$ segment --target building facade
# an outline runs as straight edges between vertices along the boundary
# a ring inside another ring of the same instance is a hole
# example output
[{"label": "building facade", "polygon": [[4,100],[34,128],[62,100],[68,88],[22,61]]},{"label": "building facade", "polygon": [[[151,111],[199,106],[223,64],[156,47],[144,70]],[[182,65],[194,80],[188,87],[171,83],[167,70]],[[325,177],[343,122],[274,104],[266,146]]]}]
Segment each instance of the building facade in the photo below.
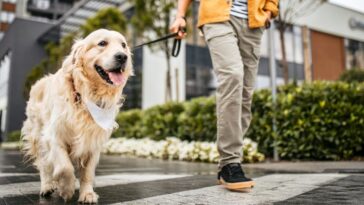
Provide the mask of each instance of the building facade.
[{"label": "building facade", "polygon": [[12,22],[14,21],[15,17],[25,18],[29,18],[46,21],[55,20],[59,19],[60,17],[72,8],[74,4],[80,0],[0,0],[0,41]]},{"label": "building facade", "polygon": [[[7,31],[6,34],[0,43],[0,102],[1,124],[1,132],[4,136],[9,132],[20,129],[24,119],[25,119],[25,108],[26,104],[24,90],[25,81],[27,76],[33,67],[37,65],[40,61],[46,57],[46,54],[42,45],[35,41],[36,38],[50,28],[52,24],[44,22],[18,18],[16,18]],[[27,31],[27,35],[24,35],[24,31]]]},{"label": "building facade", "polygon": [[312,71],[312,78],[315,80],[337,80],[343,71],[355,68],[364,69],[364,14],[359,12],[329,3],[325,3],[318,8],[315,12],[310,15],[298,19],[295,24],[298,26],[307,26],[310,31],[310,39],[312,62],[311,61]]},{"label": "building facade", "polygon": [[24,85],[27,76],[33,67],[39,64],[47,56],[44,50],[44,45],[38,40],[40,36],[52,27],[53,21],[59,18],[71,8],[76,1],[70,0],[0,0],[0,141],[2,136],[4,137],[8,133],[15,130],[19,130],[25,117],[25,104]]},{"label": "building facade", "polygon": [[9,26],[13,21],[16,15],[16,8],[17,10],[16,0],[0,0],[0,39],[2,38],[4,34],[7,30]]}]

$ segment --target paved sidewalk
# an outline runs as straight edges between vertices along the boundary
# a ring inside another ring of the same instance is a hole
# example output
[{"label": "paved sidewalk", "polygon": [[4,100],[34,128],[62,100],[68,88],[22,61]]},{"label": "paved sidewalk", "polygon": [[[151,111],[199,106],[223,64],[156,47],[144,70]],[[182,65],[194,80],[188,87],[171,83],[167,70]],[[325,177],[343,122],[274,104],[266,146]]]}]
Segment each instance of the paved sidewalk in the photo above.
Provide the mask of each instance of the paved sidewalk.
[{"label": "paved sidewalk", "polygon": [[[128,158],[117,156],[103,156],[96,172],[97,176],[95,181],[96,191],[99,195],[99,204],[208,204],[309,204],[363,204],[364,200],[364,162],[288,162],[253,164],[245,165],[247,174],[255,179],[256,187],[250,192],[231,192],[223,189],[220,185],[216,185],[216,164],[195,163],[172,161],[152,160],[136,158]],[[23,164],[21,155],[16,151],[8,151],[0,150],[0,205],[11,204],[23,205],[32,204],[77,204],[78,190],[70,202],[66,203],[55,194],[46,199],[39,197],[39,174],[31,167]]]},{"label": "paved sidewalk", "polygon": [[364,174],[364,161],[318,161],[316,162],[278,162],[251,164],[245,165],[245,167],[253,169],[258,169],[273,172],[292,172],[290,173],[296,172],[300,173],[304,172],[311,173],[353,173]]}]

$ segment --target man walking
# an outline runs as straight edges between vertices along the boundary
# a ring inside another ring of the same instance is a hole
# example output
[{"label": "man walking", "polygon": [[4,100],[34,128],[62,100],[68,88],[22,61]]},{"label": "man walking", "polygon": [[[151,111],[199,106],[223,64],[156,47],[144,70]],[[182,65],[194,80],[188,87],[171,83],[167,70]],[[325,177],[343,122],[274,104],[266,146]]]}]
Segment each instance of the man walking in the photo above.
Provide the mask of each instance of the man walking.
[{"label": "man walking", "polygon": [[[257,74],[260,51],[260,43],[263,32],[270,19],[278,15],[278,0],[200,0],[198,27],[202,30],[206,42],[209,48],[215,73],[217,77],[217,89],[216,93],[217,113],[217,144],[220,157],[218,179],[225,187],[231,190],[249,188],[255,185],[252,179],[246,178],[241,166],[241,162],[243,142],[243,138],[251,122],[251,106],[253,93]],[[170,29],[172,32],[176,32],[182,27],[186,27],[185,15],[189,5],[193,0],[179,0],[177,16]],[[181,32],[177,38],[183,38],[185,34]]]}]

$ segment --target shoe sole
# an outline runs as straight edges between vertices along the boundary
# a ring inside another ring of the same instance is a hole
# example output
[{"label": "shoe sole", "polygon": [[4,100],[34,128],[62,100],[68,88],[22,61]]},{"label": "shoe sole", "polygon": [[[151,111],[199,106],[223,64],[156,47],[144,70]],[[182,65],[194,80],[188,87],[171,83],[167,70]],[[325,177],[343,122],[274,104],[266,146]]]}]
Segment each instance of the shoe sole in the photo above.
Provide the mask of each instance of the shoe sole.
[{"label": "shoe sole", "polygon": [[225,182],[222,178],[219,181],[218,179],[218,184],[223,185],[226,189],[233,190],[251,189],[252,188],[255,186],[255,182],[253,181],[244,182],[234,183],[229,183]]}]

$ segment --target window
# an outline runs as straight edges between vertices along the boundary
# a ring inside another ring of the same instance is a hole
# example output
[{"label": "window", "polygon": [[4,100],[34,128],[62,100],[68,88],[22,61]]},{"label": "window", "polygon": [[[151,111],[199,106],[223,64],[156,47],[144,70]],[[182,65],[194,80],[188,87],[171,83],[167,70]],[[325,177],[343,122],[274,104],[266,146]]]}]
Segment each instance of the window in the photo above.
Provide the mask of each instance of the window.
[{"label": "window", "polygon": [[49,9],[50,5],[50,0],[34,0],[33,2],[36,6],[36,7],[40,9],[45,9],[43,10],[48,9]]},{"label": "window", "polygon": [[359,68],[364,69],[364,42],[360,42],[355,40],[347,39],[345,39],[346,55],[346,69]]},{"label": "window", "polygon": [[[289,25],[284,34],[285,38],[286,57],[288,62],[299,64],[303,64],[303,56],[302,31],[301,27],[297,26]],[[276,26],[276,30],[274,32],[275,49],[276,57],[277,61],[282,59],[282,53],[280,36],[278,28]],[[261,47],[261,56],[264,57],[269,57],[269,48],[268,43],[269,45],[268,38],[268,32],[264,32],[264,34],[262,38]]]},{"label": "window", "polygon": [[16,3],[18,1],[16,0],[3,0],[3,2]]},{"label": "window", "polygon": [[15,14],[11,12],[6,11],[2,11],[1,14],[1,19],[0,17],[1,22],[10,23],[14,20],[15,16]]},{"label": "window", "polygon": [[207,47],[203,47],[192,45],[187,44],[186,59],[186,99],[190,99],[195,97],[204,96],[208,96],[212,94],[216,87],[216,79],[212,69],[212,64],[210,56]]}]

